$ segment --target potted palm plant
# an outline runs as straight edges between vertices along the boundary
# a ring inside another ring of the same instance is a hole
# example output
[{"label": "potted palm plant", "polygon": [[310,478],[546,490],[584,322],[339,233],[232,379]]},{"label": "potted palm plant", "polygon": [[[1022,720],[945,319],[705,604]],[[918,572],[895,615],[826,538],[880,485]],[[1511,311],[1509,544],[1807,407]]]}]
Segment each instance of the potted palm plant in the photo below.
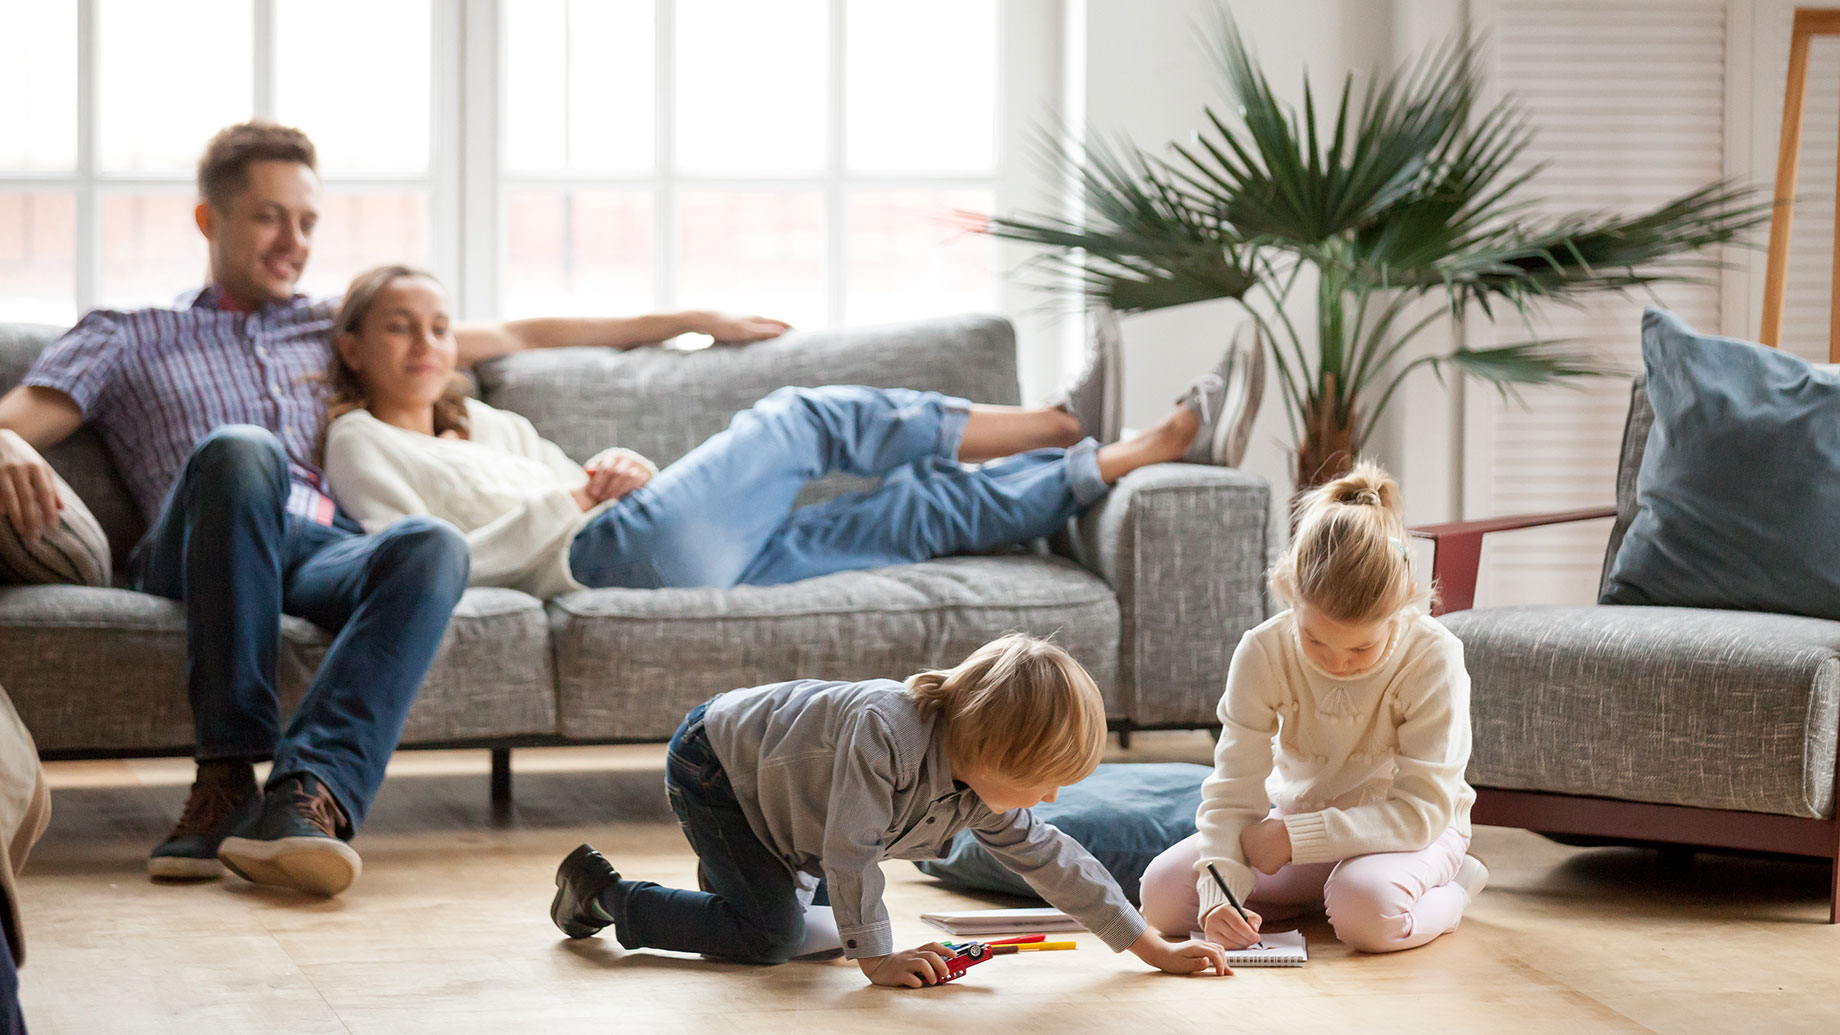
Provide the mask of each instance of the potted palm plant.
[{"label": "potted palm plant", "polygon": [[[1060,173],[1078,183],[1085,214],[1079,221],[1029,213],[977,218],[975,230],[1047,248],[1029,267],[1051,271],[1050,287],[1080,291],[1087,302],[1130,314],[1223,297],[1241,301],[1270,351],[1294,444],[1296,489],[1318,485],[1346,471],[1405,378],[1420,367],[1458,371],[1508,391],[1610,372],[1603,360],[1565,342],[1538,340],[1410,358],[1405,347],[1436,322],[1471,310],[1489,319],[1545,299],[1574,302],[1586,294],[1702,279],[1721,265],[1709,248],[1738,240],[1769,217],[1769,205],[1754,189],[1718,181],[1642,214],[1535,215],[1525,187],[1538,171],[1518,162],[1534,134],[1513,98],[1483,104],[1474,46],[1454,42],[1432,48],[1414,65],[1368,78],[1357,102],[1354,76],[1345,79],[1332,111],[1319,110],[1306,75],[1300,112],[1277,99],[1229,15],[1223,11],[1213,54],[1225,81],[1227,117],[1210,107],[1193,139],[1156,156],[1127,142],[1074,145],[1049,138],[1044,153]],[[1287,303],[1301,280],[1315,289],[1315,348],[1288,313]]]}]

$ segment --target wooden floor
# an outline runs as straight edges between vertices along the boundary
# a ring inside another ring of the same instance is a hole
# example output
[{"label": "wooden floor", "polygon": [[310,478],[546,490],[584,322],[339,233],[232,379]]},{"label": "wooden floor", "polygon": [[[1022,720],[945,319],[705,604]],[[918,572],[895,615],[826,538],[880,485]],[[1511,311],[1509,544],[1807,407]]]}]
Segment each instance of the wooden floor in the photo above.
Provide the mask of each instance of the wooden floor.
[{"label": "wooden floor", "polygon": [[[22,883],[30,950],[21,995],[33,1033],[612,1032],[1038,1032],[1044,1035],[1127,1032],[1709,1032],[1840,1032],[1840,929],[1826,925],[1824,865],[1702,856],[1670,865],[1647,851],[1566,849],[1524,832],[1480,828],[1473,849],[1489,861],[1494,877],[1459,931],[1415,952],[1355,957],[1338,945],[1319,918],[1305,924],[1313,960],[1305,970],[1246,970],[1229,979],[1164,977],[1082,935],[1078,952],[993,960],[956,985],[911,992],[870,988],[849,963],[746,968],[651,952],[625,953],[607,938],[571,944],[546,919],[556,861],[584,839],[604,849],[627,874],[686,885],[693,864],[661,793],[661,748],[519,751],[516,814],[496,826],[488,802],[485,752],[402,753],[360,839],[366,872],[350,893],[331,903],[257,889],[234,879],[199,886],[153,886],[143,875],[144,856],[178,813],[191,765],[172,760],[60,764],[53,767],[55,818]],[[898,942],[920,944],[934,933],[916,919],[923,910],[981,903],[946,891],[904,862],[887,866]],[[1114,760],[1208,760],[1208,739],[1188,733],[1149,735]]]}]

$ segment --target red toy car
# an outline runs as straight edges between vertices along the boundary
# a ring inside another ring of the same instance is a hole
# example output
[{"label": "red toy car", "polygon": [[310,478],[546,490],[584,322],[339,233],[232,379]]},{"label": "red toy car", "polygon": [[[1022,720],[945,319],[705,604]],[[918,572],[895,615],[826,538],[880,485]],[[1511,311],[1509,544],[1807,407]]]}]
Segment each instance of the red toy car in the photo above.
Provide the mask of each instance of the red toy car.
[{"label": "red toy car", "polygon": [[990,944],[979,942],[974,942],[957,946],[954,954],[945,960],[949,975],[940,983],[952,981],[963,975],[970,967],[991,959],[993,955]]}]

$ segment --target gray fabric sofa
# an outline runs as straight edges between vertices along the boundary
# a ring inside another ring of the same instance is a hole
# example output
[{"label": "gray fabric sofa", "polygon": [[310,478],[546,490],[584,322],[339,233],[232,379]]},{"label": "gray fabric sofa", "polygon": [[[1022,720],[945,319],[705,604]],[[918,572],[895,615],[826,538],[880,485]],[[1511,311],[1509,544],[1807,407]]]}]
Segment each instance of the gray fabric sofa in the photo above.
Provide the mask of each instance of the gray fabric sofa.
[{"label": "gray fabric sofa", "polygon": [[[776,587],[589,591],[545,603],[508,589],[468,590],[404,729],[404,745],[516,746],[578,741],[651,741],[667,739],[686,710],[716,691],[795,676],[892,677],[951,662],[1007,629],[1054,635],[1096,675],[1119,728],[1209,725],[1233,648],[1243,631],[1263,620],[1269,486],[1259,478],[1232,469],[1168,464],[1132,474],[1052,542],[998,555],[948,558],[918,565],[839,574]],[[510,357],[475,372],[483,400],[522,413],[577,459],[617,442],[667,464],[725,425],[731,415],[782,384],[848,383],[929,388],[995,404],[1019,401],[1013,330],[998,317],[970,316],[847,331],[800,333],[741,349],[552,350]],[[0,677],[45,754],[65,757],[185,751],[193,735],[186,697],[183,610],[174,602],[122,589],[0,586]],[[118,568],[144,527],[97,437],[86,428],[47,454],[108,532]],[[325,630],[285,617],[278,679],[285,709],[294,706],[331,640]],[[60,327],[0,324],[0,392],[15,385]],[[839,478],[809,487],[807,500],[862,486]]]},{"label": "gray fabric sofa", "polygon": [[[1470,607],[1482,537],[1491,532],[1614,515],[1603,568],[1605,583],[1623,536],[1636,513],[1636,484],[1653,418],[1644,384],[1635,383],[1620,457],[1615,509],[1450,524],[1414,531],[1437,542],[1434,571],[1451,610],[1441,618],[1463,642],[1472,685],[1473,752],[1467,778],[1480,792],[1474,815],[1478,822],[1525,827],[1576,840],[1600,839],[1776,851],[1840,860],[1840,820],[1836,820],[1836,743],[1840,736],[1840,622],[1760,612],[1615,605]],[[1835,870],[1829,921],[1840,922],[1840,872]]]}]

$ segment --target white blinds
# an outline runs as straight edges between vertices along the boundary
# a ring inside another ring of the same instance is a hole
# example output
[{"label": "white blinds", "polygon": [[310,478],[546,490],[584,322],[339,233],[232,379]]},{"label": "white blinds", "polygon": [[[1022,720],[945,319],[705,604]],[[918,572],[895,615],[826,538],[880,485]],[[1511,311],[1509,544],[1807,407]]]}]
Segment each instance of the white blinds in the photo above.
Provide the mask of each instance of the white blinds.
[{"label": "white blinds", "polygon": [[[1550,165],[1530,186],[1557,211],[1596,208],[1630,211],[1658,203],[1728,174],[1771,182],[1793,3],[1710,0],[1470,0],[1471,24],[1485,39],[1484,56],[1492,88],[1520,96],[1539,132],[1526,160]],[[1612,502],[1619,438],[1627,404],[1627,377],[1575,389],[1525,392],[1525,409],[1472,384],[1468,391],[1464,453],[1464,512],[1473,517],[1595,506]],[[1837,127],[1840,123],[1840,40],[1816,43],[1811,64],[1799,194],[1819,196],[1798,207],[1784,345],[1805,356],[1825,355]],[[1594,599],[1608,522],[1495,536],[1486,551],[1477,604],[1587,602]],[[1734,250],[1730,258],[1741,267],[1714,285],[1663,288],[1658,300],[1701,329],[1755,340],[1763,255]],[[1578,310],[1549,306],[1534,321],[1540,333],[1579,340],[1633,372],[1639,369],[1639,318],[1647,296],[1607,297]],[[1474,318],[1468,328],[1472,345],[1525,339],[1527,326],[1512,316],[1493,326]]]}]

